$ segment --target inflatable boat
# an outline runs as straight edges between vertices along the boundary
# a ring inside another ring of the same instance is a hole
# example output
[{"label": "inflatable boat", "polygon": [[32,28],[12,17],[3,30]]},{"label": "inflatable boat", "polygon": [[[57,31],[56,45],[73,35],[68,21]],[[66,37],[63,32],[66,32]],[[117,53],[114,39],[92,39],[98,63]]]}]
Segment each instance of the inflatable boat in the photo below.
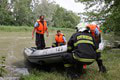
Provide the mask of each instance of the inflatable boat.
[{"label": "inflatable boat", "polygon": [[48,63],[46,64],[51,63],[56,63],[57,61],[57,63],[62,61],[62,55],[66,53],[67,53],[67,45],[62,45],[64,46],[54,47],[48,48],[40,50],[38,50],[35,48],[25,48],[24,51],[24,55],[27,60],[32,63],[43,64],[44,64]]}]

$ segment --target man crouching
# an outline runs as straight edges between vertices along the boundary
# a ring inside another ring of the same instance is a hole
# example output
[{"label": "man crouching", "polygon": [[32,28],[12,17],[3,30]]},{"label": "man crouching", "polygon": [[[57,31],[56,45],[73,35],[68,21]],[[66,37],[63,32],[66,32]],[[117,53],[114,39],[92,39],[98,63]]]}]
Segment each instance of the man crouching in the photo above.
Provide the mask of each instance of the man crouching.
[{"label": "man crouching", "polygon": [[[77,28],[77,32],[74,34],[72,36],[69,40],[68,43],[68,51],[67,51],[68,53],[64,55],[64,63],[65,63],[64,65],[66,69],[67,73],[67,75],[71,77],[72,78],[78,77],[79,76],[80,78],[80,75],[83,71],[83,65],[89,65],[94,62],[97,58],[96,54],[97,46],[95,40],[89,32],[88,28],[85,27],[87,26],[78,26]],[[79,75],[77,74],[78,72],[79,74]],[[76,72],[75,70],[76,68]]]}]

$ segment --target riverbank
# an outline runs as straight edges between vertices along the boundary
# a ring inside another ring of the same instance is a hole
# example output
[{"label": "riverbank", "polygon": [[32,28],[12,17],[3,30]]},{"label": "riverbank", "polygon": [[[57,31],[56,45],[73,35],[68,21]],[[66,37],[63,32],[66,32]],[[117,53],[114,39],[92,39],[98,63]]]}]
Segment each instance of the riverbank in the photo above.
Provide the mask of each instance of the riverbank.
[{"label": "riverbank", "polygon": [[[16,32],[18,31],[14,32],[16,31],[9,32],[11,31],[6,32],[8,31],[0,31],[0,56],[4,56],[6,58],[5,61],[5,65],[10,67],[13,68],[13,67],[18,68],[25,68],[24,59],[24,57],[23,52],[25,47],[36,47],[35,44],[35,39],[36,38],[32,39],[32,32],[30,31],[22,31]],[[49,37],[46,37],[46,34],[45,37],[46,46],[48,47],[50,47],[53,45],[51,44],[55,42],[55,41],[56,29],[54,30],[49,30]],[[74,32],[74,29],[73,31],[69,31],[65,29],[63,30],[61,30],[64,34],[67,40],[68,41],[70,37]],[[8,72],[7,74],[13,75],[12,74]],[[5,29],[8,30],[8,29],[9,28]]]},{"label": "riverbank", "polygon": [[[120,62],[119,64],[120,58],[120,50],[114,50],[110,49],[110,50],[107,49],[102,52],[102,56],[103,62],[107,69],[107,73],[102,73],[98,72],[98,67],[95,61],[92,65],[88,66],[87,65],[86,73],[85,73],[78,79],[75,80],[119,80],[120,78],[119,74],[120,70]],[[65,73],[66,73],[64,70],[60,72],[54,71],[49,72],[34,70],[34,71],[30,73],[31,74],[27,76],[23,76],[22,75],[21,80],[70,80],[70,78],[67,78]]]},{"label": "riverbank", "polygon": [[[34,40],[32,40],[31,36],[31,32],[33,28],[33,27],[22,26],[18,27],[14,26],[0,26],[0,54],[6,56],[6,64],[12,66],[20,67],[24,67],[24,60],[23,51],[25,47],[31,47],[35,46]],[[87,66],[86,73],[81,76],[80,79],[83,80],[119,80],[120,78],[119,74],[120,70],[120,62],[119,64],[120,58],[120,50],[118,49],[105,49],[102,53],[102,58],[106,67],[108,71],[106,74],[100,73],[98,72],[98,68],[96,62],[89,66]],[[70,80],[70,79],[66,77],[65,71],[63,69],[61,72],[53,71],[49,72],[43,71],[34,70],[36,71],[31,72],[30,75],[26,76],[23,76],[22,75],[21,80]],[[70,37],[75,31],[73,29],[57,28],[50,28],[49,26],[49,37],[45,37],[46,43],[47,46],[51,46],[52,42],[54,42],[54,37],[56,33],[56,30],[60,29],[64,33],[67,40],[68,41]],[[108,40],[112,40],[113,36],[109,35],[110,34],[105,34],[104,37],[105,38]]]},{"label": "riverbank", "polygon": [[[3,32],[32,32],[33,28],[32,26],[8,26],[0,25],[0,31]],[[68,28],[61,28],[49,27],[48,25],[48,30],[52,31],[56,30],[67,31],[74,31],[74,29]]]}]

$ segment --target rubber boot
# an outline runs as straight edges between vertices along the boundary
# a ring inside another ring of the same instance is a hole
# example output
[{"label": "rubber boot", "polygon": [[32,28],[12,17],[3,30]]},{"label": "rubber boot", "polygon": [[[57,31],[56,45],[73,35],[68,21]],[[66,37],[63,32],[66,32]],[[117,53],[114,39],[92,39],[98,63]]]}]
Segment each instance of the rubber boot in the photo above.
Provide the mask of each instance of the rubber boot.
[{"label": "rubber boot", "polygon": [[106,73],[107,71],[105,66],[103,65],[102,60],[98,59],[100,60],[96,60],[99,68],[99,72],[101,72]]},{"label": "rubber boot", "polygon": [[101,72],[106,73],[107,71],[105,66],[100,66],[99,72]]},{"label": "rubber boot", "polygon": [[66,69],[67,75],[68,78],[69,76],[72,80],[79,77],[78,76],[75,72],[74,73],[73,67],[67,67]]},{"label": "rubber boot", "polygon": [[79,79],[83,73],[84,69],[83,71],[83,64],[78,63],[78,64],[75,65],[75,72],[77,75]]}]

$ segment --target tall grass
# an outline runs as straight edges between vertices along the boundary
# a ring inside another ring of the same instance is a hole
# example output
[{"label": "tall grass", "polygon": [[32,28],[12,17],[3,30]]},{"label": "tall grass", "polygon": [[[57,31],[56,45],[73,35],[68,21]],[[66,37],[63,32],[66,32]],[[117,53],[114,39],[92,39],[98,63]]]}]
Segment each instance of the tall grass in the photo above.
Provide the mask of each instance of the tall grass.
[{"label": "tall grass", "polygon": [[40,71],[42,72],[35,70],[33,70],[29,76],[23,76],[19,79],[22,80],[70,80],[68,78],[60,73],[54,72],[48,72]]},{"label": "tall grass", "polygon": [[[25,31],[30,32],[34,29],[33,28],[32,26],[8,26],[0,25],[0,31],[7,32],[27,32]],[[73,29],[67,28],[58,28],[52,27],[48,27],[48,30],[52,31],[56,30],[69,31],[75,31]]]},{"label": "tall grass", "polygon": [[[119,75],[120,71],[120,52],[119,54],[120,50],[118,49],[119,50],[114,50],[110,49],[112,50],[105,50],[102,52],[102,56],[103,62],[107,69],[107,73],[102,73],[98,72],[98,67],[95,61],[92,65],[88,66],[87,65],[86,73],[85,73],[82,75],[81,75],[79,79],[74,79],[77,80],[120,80],[120,73]],[[37,71],[33,71],[35,72],[33,73],[34,72],[30,73],[30,75],[26,76],[22,76],[21,80],[70,80],[70,78],[67,78],[64,70],[61,72],[63,73],[53,72]]]},{"label": "tall grass", "polygon": [[22,32],[28,31],[32,31],[33,28],[32,27],[20,26],[5,26],[1,25],[0,27],[0,31],[9,32],[21,32],[24,31]]}]

